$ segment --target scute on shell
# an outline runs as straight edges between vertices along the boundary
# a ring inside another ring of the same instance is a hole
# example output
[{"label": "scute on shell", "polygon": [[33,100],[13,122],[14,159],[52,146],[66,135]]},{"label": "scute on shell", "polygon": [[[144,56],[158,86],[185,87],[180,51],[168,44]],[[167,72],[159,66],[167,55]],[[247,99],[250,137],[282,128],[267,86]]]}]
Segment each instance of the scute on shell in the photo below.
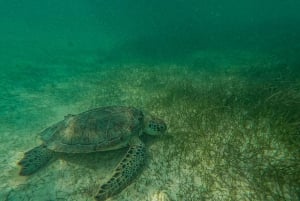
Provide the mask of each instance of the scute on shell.
[{"label": "scute on shell", "polygon": [[115,106],[109,106],[107,107],[102,107],[94,109],[75,115],[68,115],[61,121],[44,130],[40,135],[48,149],[58,152],[75,153],[87,153],[91,152],[112,150],[127,146],[129,140],[133,135],[138,135],[143,127],[143,113],[139,110],[133,107]]}]

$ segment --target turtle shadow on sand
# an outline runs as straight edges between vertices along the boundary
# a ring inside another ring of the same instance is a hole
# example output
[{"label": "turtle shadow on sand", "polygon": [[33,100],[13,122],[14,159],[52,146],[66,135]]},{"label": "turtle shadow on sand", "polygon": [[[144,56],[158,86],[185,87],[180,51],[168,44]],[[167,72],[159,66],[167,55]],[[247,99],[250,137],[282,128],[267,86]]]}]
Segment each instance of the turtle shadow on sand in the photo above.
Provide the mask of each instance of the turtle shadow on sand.
[{"label": "turtle shadow on sand", "polygon": [[[102,152],[88,153],[89,154],[83,153],[76,154],[68,153],[59,153],[58,155],[58,159],[61,160],[66,161],[64,162],[69,163],[77,165],[88,169],[97,170],[100,168],[106,168],[110,169],[114,168],[124,155],[125,154],[127,149],[123,148],[118,150],[113,150],[101,153]],[[51,162],[52,163],[55,161]]]},{"label": "turtle shadow on sand", "polygon": [[[22,178],[18,175],[14,175],[15,180],[18,184],[12,186],[5,192],[1,192],[0,200],[9,201],[15,201],[48,200],[46,199],[55,200],[70,200],[78,198],[78,192],[82,192],[80,196],[93,196],[97,191],[101,183],[104,183],[108,177],[112,174],[111,170],[117,165],[126,152],[126,148],[104,152],[89,153],[90,154],[82,153],[78,154],[62,153],[58,153],[56,160],[49,161],[48,164],[43,167],[33,175]],[[70,187],[68,183],[80,180],[83,177],[87,177],[81,182],[86,183],[86,186],[82,186],[80,189],[76,189],[76,185]],[[92,181],[91,177],[95,177]],[[67,181],[72,180],[74,181]]]}]

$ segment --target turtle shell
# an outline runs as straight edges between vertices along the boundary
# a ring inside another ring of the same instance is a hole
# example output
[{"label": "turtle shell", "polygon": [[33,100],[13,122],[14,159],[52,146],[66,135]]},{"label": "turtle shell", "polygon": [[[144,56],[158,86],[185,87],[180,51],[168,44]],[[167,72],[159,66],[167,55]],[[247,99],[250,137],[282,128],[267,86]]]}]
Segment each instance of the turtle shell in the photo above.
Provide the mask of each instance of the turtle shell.
[{"label": "turtle shell", "polygon": [[61,121],[44,130],[40,134],[41,138],[48,149],[58,152],[75,153],[87,153],[91,152],[112,150],[127,146],[132,136],[139,135],[143,127],[143,113],[139,110],[133,107],[115,106],[110,106],[108,107],[102,107],[94,109],[75,115],[68,115]]}]

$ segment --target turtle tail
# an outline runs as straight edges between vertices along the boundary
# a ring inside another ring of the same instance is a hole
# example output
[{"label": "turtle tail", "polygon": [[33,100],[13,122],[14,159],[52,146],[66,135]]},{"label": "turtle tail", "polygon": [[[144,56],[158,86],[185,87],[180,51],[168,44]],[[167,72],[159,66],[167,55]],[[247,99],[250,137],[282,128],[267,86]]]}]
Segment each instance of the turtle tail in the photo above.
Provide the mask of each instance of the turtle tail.
[{"label": "turtle tail", "polygon": [[143,165],[145,160],[145,146],[141,141],[141,143],[130,146],[130,147],[126,154],[122,160],[117,166],[112,177],[104,184],[100,187],[100,189],[95,197],[96,201],[103,201],[112,196],[118,193],[123,190],[126,186],[130,184],[130,183],[137,174]]},{"label": "turtle tail", "polygon": [[34,173],[43,167],[53,158],[54,154],[54,152],[48,149],[47,149],[45,145],[41,145],[39,146],[34,148],[25,153],[24,156],[18,163],[21,167],[21,170],[19,174],[22,176],[25,176],[30,175]]}]

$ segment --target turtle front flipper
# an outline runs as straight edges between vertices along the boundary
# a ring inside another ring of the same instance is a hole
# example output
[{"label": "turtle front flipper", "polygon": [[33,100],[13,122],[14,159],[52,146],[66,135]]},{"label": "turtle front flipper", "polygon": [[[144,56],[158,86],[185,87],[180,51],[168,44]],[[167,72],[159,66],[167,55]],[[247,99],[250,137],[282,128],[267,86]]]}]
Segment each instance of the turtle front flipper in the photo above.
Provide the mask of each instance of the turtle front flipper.
[{"label": "turtle front flipper", "polygon": [[53,157],[54,156],[54,152],[48,149],[47,149],[45,145],[41,145],[39,146],[34,148],[25,153],[24,156],[18,163],[21,167],[20,175],[23,176],[31,175],[47,164]]},{"label": "turtle front flipper", "polygon": [[138,137],[134,137],[131,141],[129,150],[127,152],[125,156],[122,160],[117,166],[112,177],[109,180],[109,181],[102,185],[95,198],[98,201],[103,201],[112,196],[118,193],[124,189],[132,180],[137,174],[139,169],[141,169],[142,165],[144,164],[145,158],[145,145],[140,140]]}]

